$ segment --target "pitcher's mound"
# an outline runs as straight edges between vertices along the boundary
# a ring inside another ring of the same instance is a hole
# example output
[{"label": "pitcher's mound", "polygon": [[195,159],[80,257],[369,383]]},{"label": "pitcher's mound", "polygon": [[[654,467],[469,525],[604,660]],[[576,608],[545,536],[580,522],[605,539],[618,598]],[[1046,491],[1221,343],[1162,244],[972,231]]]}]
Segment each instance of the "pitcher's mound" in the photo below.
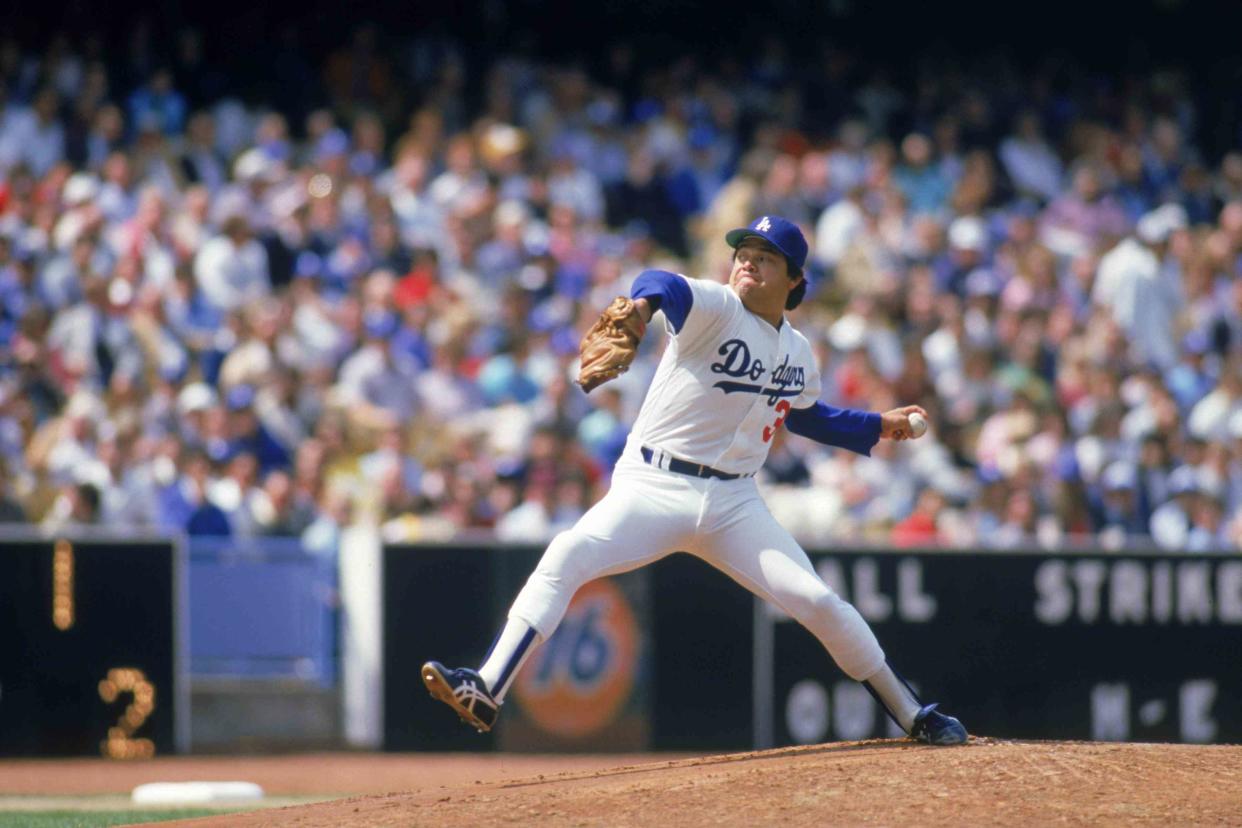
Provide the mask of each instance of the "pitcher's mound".
[{"label": "pitcher's mound", "polygon": [[855,742],[686,759],[487,783],[469,783],[416,793],[365,797],[195,822],[202,825],[393,826],[427,825],[660,826],[809,826],[869,824],[898,825],[1164,825],[1237,824],[1242,818],[1242,746],[1036,742],[975,738],[964,748],[932,748],[898,740]]}]

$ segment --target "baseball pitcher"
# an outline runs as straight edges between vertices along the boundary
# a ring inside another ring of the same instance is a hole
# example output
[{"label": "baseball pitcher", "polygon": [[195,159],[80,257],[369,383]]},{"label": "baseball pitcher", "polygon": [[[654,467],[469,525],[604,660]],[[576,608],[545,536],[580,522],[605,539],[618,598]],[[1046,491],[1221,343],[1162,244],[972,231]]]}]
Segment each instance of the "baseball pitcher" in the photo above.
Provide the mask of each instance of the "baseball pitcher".
[{"label": "baseball pitcher", "polygon": [[968,734],[958,720],[922,703],[890,664],[871,629],[856,610],[818,577],[803,549],[769,512],[753,479],[767,455],[774,434],[781,427],[825,444],[867,454],[879,439],[909,440],[927,413],[914,405],[879,413],[834,408],[819,401],[820,375],[808,340],[784,318],[804,298],[807,243],[797,225],[777,216],[765,216],[725,236],[735,256],[728,286],[662,271],[646,270],[634,282],[630,297],[617,297],[582,341],[580,384],[586,392],[627,370],[653,313],[660,311],[671,336],[605,497],[568,530],[554,538],[510,609],[507,621],[479,669],[452,669],[432,660],[421,668],[427,690],[481,732],[491,729],[517,672],[535,647],[552,636],[576,591],[590,580],[635,569],[680,549],[698,556],[792,616],[815,635],[845,674],[863,683],[894,720],[913,738],[936,746],[965,744]]}]

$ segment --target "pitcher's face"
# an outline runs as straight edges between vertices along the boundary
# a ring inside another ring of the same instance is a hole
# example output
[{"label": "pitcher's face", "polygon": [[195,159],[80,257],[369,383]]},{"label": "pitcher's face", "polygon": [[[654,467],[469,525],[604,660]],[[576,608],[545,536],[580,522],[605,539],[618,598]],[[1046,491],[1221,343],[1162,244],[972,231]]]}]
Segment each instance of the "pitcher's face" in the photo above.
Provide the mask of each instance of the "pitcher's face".
[{"label": "pitcher's face", "polygon": [[743,240],[736,249],[729,284],[748,310],[761,315],[775,313],[779,315],[783,310],[790,291],[797,285],[797,279],[790,279],[787,260],[773,245],[758,237],[750,237]]}]

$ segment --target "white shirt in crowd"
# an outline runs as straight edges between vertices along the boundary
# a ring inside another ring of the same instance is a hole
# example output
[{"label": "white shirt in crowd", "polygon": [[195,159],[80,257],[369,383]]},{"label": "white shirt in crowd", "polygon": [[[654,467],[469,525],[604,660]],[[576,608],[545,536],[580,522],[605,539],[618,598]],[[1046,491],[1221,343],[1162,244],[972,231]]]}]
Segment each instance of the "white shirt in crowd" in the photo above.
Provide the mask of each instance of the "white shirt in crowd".
[{"label": "white shirt in crowd", "polygon": [[823,211],[817,222],[814,251],[817,259],[824,266],[835,268],[865,224],[862,209],[856,202],[844,197]]},{"label": "white shirt in crowd", "polygon": [[1163,368],[1171,367],[1179,359],[1173,329],[1176,315],[1182,304],[1180,294],[1174,280],[1166,273],[1154,252],[1131,236],[1125,239],[1101,258],[1091,298],[1095,303],[1109,309],[1116,322],[1131,337],[1138,356]]},{"label": "white shirt in crowd", "polygon": [[205,243],[195,258],[194,265],[195,278],[205,298],[220,311],[231,311],[270,293],[270,283],[267,252],[255,239],[248,239],[239,246],[226,236],[216,236]]}]

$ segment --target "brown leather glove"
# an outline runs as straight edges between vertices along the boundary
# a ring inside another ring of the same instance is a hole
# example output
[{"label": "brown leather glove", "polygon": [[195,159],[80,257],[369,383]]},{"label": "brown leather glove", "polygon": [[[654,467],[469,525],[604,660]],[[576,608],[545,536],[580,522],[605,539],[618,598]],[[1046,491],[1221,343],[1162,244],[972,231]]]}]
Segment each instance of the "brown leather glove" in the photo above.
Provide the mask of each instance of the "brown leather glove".
[{"label": "brown leather glove", "polygon": [[581,366],[578,381],[584,392],[589,392],[599,385],[613,379],[626,371],[635,358],[638,345],[645,331],[646,325],[633,301],[625,296],[617,296],[580,342]]}]

